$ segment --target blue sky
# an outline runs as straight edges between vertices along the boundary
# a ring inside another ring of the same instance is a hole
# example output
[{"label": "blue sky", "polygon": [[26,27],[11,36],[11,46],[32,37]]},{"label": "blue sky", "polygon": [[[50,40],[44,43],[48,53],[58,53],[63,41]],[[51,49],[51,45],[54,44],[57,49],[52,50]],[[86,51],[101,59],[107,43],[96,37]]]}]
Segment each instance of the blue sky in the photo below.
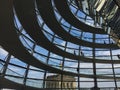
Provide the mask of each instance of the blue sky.
[{"label": "blue sky", "polygon": [[[28,77],[35,78],[43,79],[44,73],[30,70],[28,76]],[[24,37],[24,40],[23,37],[20,38],[20,39],[24,46],[30,49],[33,47],[33,42],[30,41]],[[13,65],[9,65],[9,69],[10,69],[22,75],[23,77],[24,75],[25,69],[20,68],[12,66]],[[45,49],[37,45],[36,44],[35,51],[39,53],[47,56],[48,55],[48,51]],[[11,59],[11,63],[18,64],[18,65],[26,67],[27,64],[24,63],[17,59],[13,57]],[[64,59],[69,61],[65,61],[65,66],[69,66],[77,68],[76,67],[78,66],[77,62],[70,62],[69,63],[70,59]],[[0,59],[4,59],[8,53],[0,47]],[[92,38],[92,34],[90,33],[83,33],[83,35],[84,38],[81,39],[88,41],[92,41],[92,39],[87,39],[84,37]],[[61,61],[60,60],[56,60],[51,58],[51,61],[48,63],[51,65],[59,65]],[[53,43],[56,43],[60,45],[65,46],[65,44],[66,42],[60,39],[56,38],[55,37],[55,42]],[[46,59],[45,57],[41,57],[39,54],[35,53],[34,54],[34,55],[38,60],[42,60],[42,62],[46,63]],[[80,66],[82,68],[92,68],[92,64],[90,63],[81,63]],[[110,55],[110,51],[109,50],[107,51],[97,51],[96,54],[99,55]],[[97,68],[111,68],[111,64],[105,65],[107,64],[97,64]],[[76,28],[72,26],[71,34],[74,36],[77,34],[78,35],[82,34],[76,30],[77,31],[73,30],[76,29]],[[54,33],[49,28],[45,23],[43,27],[44,29],[45,30],[53,35]],[[98,72],[101,73],[112,73],[112,71],[108,71],[108,69],[99,69]],[[81,70],[81,73],[86,74],[93,73],[93,71],[89,71],[88,69],[83,69],[85,70]],[[79,48],[79,46],[69,42],[68,43],[67,47],[70,47]],[[50,56],[55,58],[62,59],[62,57],[52,53],[51,54]],[[77,12],[78,17],[85,17],[85,14],[79,11],[78,14]],[[63,19],[61,22],[63,24],[69,27],[70,27],[70,24],[68,23]],[[115,50],[111,52],[113,53],[111,54],[116,55],[120,53],[120,50]],[[21,23],[20,25],[19,21],[15,15],[15,18],[17,22],[18,27],[21,28]],[[91,56],[92,54],[92,52],[85,52],[84,50],[85,55],[87,56]],[[86,21],[86,24],[93,25],[93,21],[89,20],[90,21]],[[38,18],[41,25],[43,22],[43,21],[39,15],[38,14]],[[29,38],[32,38],[29,35],[28,36],[24,30],[21,32],[24,34]],[[106,36],[97,35],[98,38],[100,38],[109,37],[105,35]],[[75,72],[77,71],[72,71],[72,69],[68,68],[65,69],[66,71]],[[70,49],[67,49],[67,52],[74,53],[74,51]],[[84,87],[86,87],[86,82],[80,84]],[[56,16],[58,19],[59,20],[61,16],[58,14],[56,14]],[[72,7],[71,8],[73,12],[74,13],[75,13],[76,9]],[[44,32],[44,33],[49,40],[51,40],[49,36]],[[93,86],[93,82],[92,84],[88,84],[87,83],[87,87],[91,87],[91,85]],[[81,80],[90,80],[87,78],[81,78]],[[115,64],[115,67],[120,67],[120,65],[119,64]],[[117,60],[119,59],[115,56],[114,59]],[[116,71],[116,72],[120,73],[118,68]],[[66,27],[65,29],[64,25],[63,28],[67,31],[68,31]],[[105,83],[100,83],[101,86],[105,85],[103,84]],[[83,47],[83,49],[85,48],[90,49],[92,48]],[[105,57],[101,57],[99,58],[104,58],[108,59],[108,56],[107,58]],[[104,40],[100,42],[96,41],[99,43],[104,42]],[[49,75],[53,75],[50,73],[46,74]],[[115,85],[112,83],[110,83],[110,85]],[[79,19],[82,20],[84,23],[84,20],[83,19]],[[10,74],[12,74],[13,73],[7,72]],[[26,43],[26,42],[29,44],[28,46]],[[91,19],[89,16],[88,19]],[[62,49],[65,49],[63,48],[59,47]],[[75,52],[78,53],[78,51]],[[30,68],[35,68],[33,67],[32,67]],[[58,37],[57,34],[56,36]],[[108,85],[107,83],[106,85]]]}]

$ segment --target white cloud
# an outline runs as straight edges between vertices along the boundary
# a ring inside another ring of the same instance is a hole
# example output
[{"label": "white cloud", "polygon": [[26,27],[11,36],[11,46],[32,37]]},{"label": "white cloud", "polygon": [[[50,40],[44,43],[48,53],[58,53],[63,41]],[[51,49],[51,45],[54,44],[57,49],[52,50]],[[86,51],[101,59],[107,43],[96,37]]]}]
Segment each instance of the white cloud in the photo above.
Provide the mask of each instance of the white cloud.
[{"label": "white cloud", "polygon": [[110,55],[110,51],[97,51],[97,53],[95,54],[100,55]]},{"label": "white cloud", "polygon": [[29,71],[28,76],[28,77],[33,78],[43,79],[44,77],[44,73],[43,72],[35,71],[31,71],[33,70]]},{"label": "white cloud", "polygon": [[64,40],[61,44],[63,46],[65,46],[65,42],[66,43]]},{"label": "white cloud", "polygon": [[[110,51],[97,51],[97,55],[110,55]],[[112,55],[115,55],[120,54],[120,50],[118,49],[116,50],[112,50]]]},{"label": "white cloud", "polygon": [[9,53],[3,49],[2,48],[0,45],[0,57],[1,57],[5,56]]}]

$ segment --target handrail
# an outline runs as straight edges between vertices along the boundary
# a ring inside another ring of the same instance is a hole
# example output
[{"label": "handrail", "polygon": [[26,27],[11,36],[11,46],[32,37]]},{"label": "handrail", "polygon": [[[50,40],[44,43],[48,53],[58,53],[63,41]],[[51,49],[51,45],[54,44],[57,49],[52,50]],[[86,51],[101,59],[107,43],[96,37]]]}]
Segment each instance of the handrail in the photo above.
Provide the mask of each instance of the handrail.
[{"label": "handrail", "polygon": [[[53,32],[54,32],[59,36],[65,40],[71,42],[75,44],[89,47],[100,48],[111,48],[109,47],[116,49],[114,48],[118,49],[119,47],[115,44],[104,44],[94,43],[82,40],[79,39],[73,36],[67,32],[61,27],[59,23],[56,19],[54,13],[52,9],[53,8],[51,4],[51,0],[45,1],[39,0],[41,1],[37,0],[36,0],[38,9],[42,18],[43,18],[46,24],[50,27]],[[52,19],[52,24],[51,22]]]},{"label": "handrail", "polygon": [[[54,68],[46,64],[41,62],[42,61],[39,61],[28,52],[23,46],[18,38],[18,36],[16,32],[16,27],[15,29],[13,18],[13,0],[9,1],[9,2],[5,0],[0,0],[0,13],[1,11],[0,18],[0,45],[11,54],[13,55],[22,61],[26,63],[36,67],[39,68],[40,68],[53,73],[66,74],[64,75],[79,76],[84,77],[93,78],[95,77],[104,79],[106,78],[110,79],[112,78],[113,80],[113,77],[99,76],[98,75],[96,76],[92,75],[80,74],[64,71],[60,70],[61,69]],[[106,61],[106,63],[114,63],[114,62],[118,63],[120,61],[116,60],[118,61]],[[32,0],[31,1],[29,0],[24,1],[25,0],[21,0],[22,1],[25,3],[25,2],[30,3],[28,2],[32,2]],[[15,0],[14,2],[16,2],[20,0]],[[116,77],[116,79],[119,79],[119,77]],[[89,61],[92,62],[92,61],[93,60]],[[104,59],[103,62],[105,62]],[[4,26],[5,25],[7,26]]]}]

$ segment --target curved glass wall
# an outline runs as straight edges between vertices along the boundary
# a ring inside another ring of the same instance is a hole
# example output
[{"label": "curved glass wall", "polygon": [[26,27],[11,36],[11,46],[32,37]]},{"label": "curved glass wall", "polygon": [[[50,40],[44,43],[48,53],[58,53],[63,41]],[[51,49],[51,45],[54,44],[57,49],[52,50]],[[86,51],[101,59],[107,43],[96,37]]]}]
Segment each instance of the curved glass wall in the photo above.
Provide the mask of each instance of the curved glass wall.
[{"label": "curved glass wall", "polygon": [[[12,51],[8,52],[3,44],[0,48],[0,68],[1,80],[3,76],[3,78],[22,85],[32,87],[36,90],[40,88],[42,89],[62,90],[92,90],[111,90],[120,88],[120,80],[119,82],[120,76],[120,66],[119,62],[120,58],[120,52],[119,48],[116,43],[113,39],[110,34],[106,34],[96,33],[87,27],[91,27],[95,30],[100,29],[101,31],[105,29],[102,25],[106,21],[104,21],[102,16],[97,18],[101,19],[101,22],[98,22],[92,14],[94,14],[92,6],[93,2],[85,0],[76,2],[78,0],[63,0],[59,1],[51,0],[45,2],[44,0],[38,1],[40,0],[33,0],[33,2],[28,3],[28,7],[25,5],[17,7],[18,3],[23,4],[23,2],[27,3],[27,1],[20,0],[22,2],[14,1],[14,7],[12,10],[14,16],[13,16],[15,31],[18,38],[23,47],[29,54],[34,60],[30,64],[30,61],[20,59],[17,54],[11,55]],[[84,25],[91,30],[85,31],[79,28],[82,28],[82,26],[72,25],[70,21],[61,13],[60,8],[56,3],[67,3],[67,4],[71,12],[76,18],[80,22]],[[102,8],[101,6],[103,2],[100,0],[98,2],[95,0],[94,1],[96,7],[96,11],[98,11]],[[43,13],[42,11],[45,6],[44,2],[47,5],[51,5],[53,9],[45,10]],[[45,11],[51,12],[50,16],[45,16],[44,13]],[[31,11],[29,12],[23,10],[25,6],[28,10],[31,5]],[[22,54],[22,52],[19,52],[20,55],[27,58],[27,56]],[[34,29],[38,29],[39,31],[35,33]],[[36,20],[31,24],[30,20]],[[10,87],[13,89],[19,89],[16,87]],[[23,11],[23,12],[19,12],[19,8]],[[24,18],[20,14],[24,16],[25,20],[21,20]],[[29,15],[28,18],[23,15]],[[62,30],[56,30],[56,27]],[[4,86],[0,88],[8,88]],[[92,8],[88,11],[87,8]],[[55,14],[53,19],[52,14]],[[106,26],[107,30],[110,29]],[[111,3],[107,2],[107,5]],[[36,37],[40,37],[37,40]],[[14,52],[18,53],[17,50]],[[118,6],[115,6],[115,10],[116,8]],[[50,21],[49,17],[51,19],[51,23]],[[79,6],[76,5],[79,3]],[[29,22],[27,25],[26,22]],[[30,33],[34,33],[34,35]],[[38,63],[35,62],[38,61]]]}]

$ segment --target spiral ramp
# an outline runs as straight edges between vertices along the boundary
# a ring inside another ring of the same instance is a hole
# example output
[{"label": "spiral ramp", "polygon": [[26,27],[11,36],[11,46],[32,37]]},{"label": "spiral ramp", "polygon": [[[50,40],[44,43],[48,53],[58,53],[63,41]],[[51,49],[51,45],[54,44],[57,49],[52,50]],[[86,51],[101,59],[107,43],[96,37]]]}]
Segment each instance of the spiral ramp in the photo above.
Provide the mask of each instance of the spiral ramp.
[{"label": "spiral ramp", "polygon": [[[103,8],[100,8],[101,2],[94,0],[94,5],[92,9],[93,4],[91,0],[90,1],[86,0],[29,0],[0,0],[0,47],[0,87],[1,89],[5,88],[19,90],[54,90],[115,90],[120,88],[120,65],[119,36],[120,35],[116,33],[119,28],[119,22],[120,20],[115,18],[119,13],[119,3],[111,0],[104,2]],[[101,15],[102,10],[105,6],[111,4],[109,3],[113,2],[116,12],[114,13],[106,19],[106,16]],[[118,25],[118,27],[114,27],[116,26],[111,23]],[[118,22],[114,22],[115,19]],[[56,79],[56,77],[60,79]],[[48,78],[51,77],[51,79]]]}]

